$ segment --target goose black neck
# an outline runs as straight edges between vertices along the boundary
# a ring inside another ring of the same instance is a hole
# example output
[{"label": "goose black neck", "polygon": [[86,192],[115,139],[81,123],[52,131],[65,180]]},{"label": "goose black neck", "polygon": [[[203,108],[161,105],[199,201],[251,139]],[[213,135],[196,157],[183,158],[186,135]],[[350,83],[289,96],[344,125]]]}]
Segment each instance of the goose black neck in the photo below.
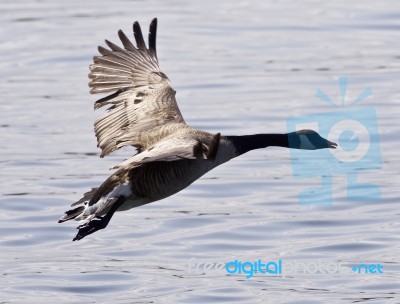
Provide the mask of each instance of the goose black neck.
[{"label": "goose black neck", "polygon": [[284,147],[288,148],[289,146],[288,134],[253,134],[255,135],[230,136],[226,137],[232,142],[236,149],[239,155],[243,154],[249,151],[262,148],[265,148],[269,146],[277,146]]}]

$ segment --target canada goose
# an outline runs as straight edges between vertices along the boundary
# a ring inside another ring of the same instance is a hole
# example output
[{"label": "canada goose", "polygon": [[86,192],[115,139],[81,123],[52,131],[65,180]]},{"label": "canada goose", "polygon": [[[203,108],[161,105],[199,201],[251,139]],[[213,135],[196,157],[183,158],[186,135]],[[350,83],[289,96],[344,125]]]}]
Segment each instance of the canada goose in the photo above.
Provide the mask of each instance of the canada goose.
[{"label": "canada goose", "polygon": [[94,63],[90,65],[89,84],[91,94],[104,93],[113,93],[96,101],[94,105],[95,110],[104,106],[110,106],[105,114],[96,120],[94,126],[98,144],[102,151],[100,156],[103,157],[124,146],[134,146],[138,153],[115,167],[116,171],[99,186],[84,194],[80,200],[72,204],[72,209],[65,212],[58,222],[74,219],[86,221],[78,227],[79,231],[73,240],[79,240],[96,231],[105,228],[116,211],[123,211],[162,199],[181,191],[204,174],[217,166],[251,150],[273,146],[310,150],[336,147],[335,143],[328,141],[312,130],[303,130],[286,134],[260,134],[240,136],[224,136],[194,129],[185,123],[175,100],[175,92],[168,78],[159,68],[156,50],[156,41],[157,19],[153,19],[150,25],[147,49],[138,21],[133,24],[133,31],[136,42],[135,47],[121,30],[117,32],[124,48],[105,40],[109,49],[99,46],[100,55],[93,58]]}]

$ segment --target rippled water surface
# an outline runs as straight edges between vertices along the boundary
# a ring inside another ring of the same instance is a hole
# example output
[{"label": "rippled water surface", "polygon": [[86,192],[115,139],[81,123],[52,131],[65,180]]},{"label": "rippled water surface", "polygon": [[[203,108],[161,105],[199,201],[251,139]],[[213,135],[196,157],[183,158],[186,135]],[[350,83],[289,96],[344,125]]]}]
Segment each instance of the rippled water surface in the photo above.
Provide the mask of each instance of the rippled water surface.
[{"label": "rippled water surface", "polygon": [[[1,61],[0,146],[0,303],[370,303],[400,303],[399,252],[399,152],[400,7],[397,1],[363,1],[358,4],[348,1],[197,1],[119,1],[3,1],[0,5]],[[347,200],[345,173],[333,177],[333,203],[325,206],[298,204],[298,194],[321,183],[318,178],[293,178],[289,150],[272,148],[251,152],[214,170],[177,195],[155,203],[115,215],[108,228],[78,242],[72,242],[76,223],[56,224],[68,205],[90,188],[99,185],[110,173],[109,169],[133,152],[127,149],[105,159],[99,159],[92,125],[96,115],[91,109],[96,96],[89,96],[87,84],[88,67],[104,37],[116,42],[118,28],[130,33],[132,21],[139,20],[145,30],[153,17],[159,17],[158,52],[161,67],[174,84],[179,104],[186,121],[194,127],[225,134],[243,134],[267,132],[285,132],[287,117],[335,110],[314,96],[319,88],[335,100],[340,100],[338,82],[340,76],[348,76],[347,98],[353,99],[369,86],[374,93],[362,105],[374,107],[377,114],[382,162],[381,168],[359,171],[359,181],[375,184],[381,190],[381,199],[367,202]],[[255,261],[259,259],[308,266],[308,270],[271,275],[258,273],[248,280],[243,274],[229,275],[217,266],[232,261]],[[363,263],[381,265],[383,273],[357,273],[350,268]],[[317,264],[330,267],[330,273],[321,271]]]}]

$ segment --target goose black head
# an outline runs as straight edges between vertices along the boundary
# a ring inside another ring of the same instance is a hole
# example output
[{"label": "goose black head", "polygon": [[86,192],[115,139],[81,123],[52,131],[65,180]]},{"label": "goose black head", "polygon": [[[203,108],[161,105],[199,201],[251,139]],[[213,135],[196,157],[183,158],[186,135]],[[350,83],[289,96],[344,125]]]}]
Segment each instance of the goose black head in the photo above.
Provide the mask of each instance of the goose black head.
[{"label": "goose black head", "polygon": [[313,150],[319,149],[330,148],[335,149],[338,145],[322,137],[315,131],[306,129],[307,130],[301,130],[294,132],[288,134],[289,147],[294,149]]}]

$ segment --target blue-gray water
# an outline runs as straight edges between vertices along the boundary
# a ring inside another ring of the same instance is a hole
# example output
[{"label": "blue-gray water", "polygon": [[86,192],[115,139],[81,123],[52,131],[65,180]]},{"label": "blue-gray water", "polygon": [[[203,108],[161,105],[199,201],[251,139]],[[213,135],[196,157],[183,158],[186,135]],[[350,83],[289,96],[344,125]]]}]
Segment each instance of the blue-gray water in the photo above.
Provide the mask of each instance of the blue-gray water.
[{"label": "blue-gray water", "polygon": [[[400,278],[399,273],[399,149],[400,7],[397,1],[197,1],[48,1],[2,1],[0,5],[0,95],[0,272],[0,303],[369,303],[399,303]],[[330,111],[334,109],[314,96],[318,88],[339,102],[339,76],[348,76],[348,97],[353,100],[364,88],[371,87],[374,94],[358,105],[374,107],[377,115],[382,163],[381,168],[359,171],[359,180],[377,185],[381,192],[381,200],[369,202],[346,200],[346,174],[333,176],[333,203],[324,206],[298,204],[298,193],[318,185],[318,178],[293,178],[289,150],[273,148],[252,152],[214,170],[180,193],[165,200],[115,215],[108,228],[77,242],[72,242],[77,222],[58,224],[57,220],[70,204],[90,188],[99,185],[111,172],[107,169],[128,157],[131,150],[126,150],[104,159],[99,159],[92,125],[97,114],[91,110],[97,96],[89,96],[87,84],[88,65],[105,38],[117,42],[117,29],[130,33],[132,21],[139,20],[145,33],[152,17],[159,17],[158,50],[160,66],[174,84],[179,104],[186,121],[194,127],[225,134],[242,134],[266,132],[285,132],[287,117]],[[235,260],[244,261],[282,261],[285,265],[296,264],[310,269],[276,275],[257,274],[248,280],[243,274],[230,275],[211,266]],[[382,265],[383,273],[355,273],[350,267],[362,264]],[[330,273],[314,270],[329,265]]]}]

